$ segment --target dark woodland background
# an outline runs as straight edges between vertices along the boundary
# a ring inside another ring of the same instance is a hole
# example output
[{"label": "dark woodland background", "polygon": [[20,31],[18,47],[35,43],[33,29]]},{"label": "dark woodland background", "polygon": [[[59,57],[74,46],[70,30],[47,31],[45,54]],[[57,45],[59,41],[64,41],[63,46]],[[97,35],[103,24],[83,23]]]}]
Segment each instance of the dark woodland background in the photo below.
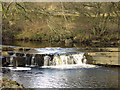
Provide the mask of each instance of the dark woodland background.
[{"label": "dark woodland background", "polygon": [[87,3],[80,2],[78,3],[72,2],[60,3],[62,2],[57,3],[53,2],[45,3],[39,3],[23,2],[17,3],[19,2],[14,2],[8,3],[2,3],[2,40],[5,41],[15,40],[28,41],[40,41],[40,42],[44,41],[55,42],[76,43],[84,43],[89,44],[92,42],[98,42],[107,43],[115,45],[119,45],[120,41],[118,36],[120,28],[120,2],[111,2]]}]

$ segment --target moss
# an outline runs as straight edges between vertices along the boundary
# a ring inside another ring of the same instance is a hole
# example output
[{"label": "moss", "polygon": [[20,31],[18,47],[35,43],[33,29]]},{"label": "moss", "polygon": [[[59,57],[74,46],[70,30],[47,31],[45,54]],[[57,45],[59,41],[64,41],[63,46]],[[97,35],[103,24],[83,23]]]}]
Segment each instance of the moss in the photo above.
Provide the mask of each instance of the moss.
[{"label": "moss", "polygon": [[13,51],[14,49],[15,48],[7,47],[2,47],[2,51]]},{"label": "moss", "polygon": [[11,79],[7,79],[4,77],[3,76],[1,81],[0,79],[0,81],[2,85],[2,87],[0,89],[9,88],[23,88],[23,86],[22,86],[15,81],[9,80]]},{"label": "moss", "polygon": [[7,79],[4,77],[2,77],[3,82],[5,80]]},{"label": "moss", "polygon": [[8,52],[4,51],[2,51],[1,54],[4,58],[4,56],[9,56]]}]

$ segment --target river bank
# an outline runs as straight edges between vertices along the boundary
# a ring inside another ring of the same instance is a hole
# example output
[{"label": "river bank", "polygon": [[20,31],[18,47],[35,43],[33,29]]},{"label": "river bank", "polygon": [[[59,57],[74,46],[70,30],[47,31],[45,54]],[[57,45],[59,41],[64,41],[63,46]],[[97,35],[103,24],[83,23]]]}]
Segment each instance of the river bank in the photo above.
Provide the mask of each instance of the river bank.
[{"label": "river bank", "polygon": [[12,88],[16,89],[15,88],[23,89],[23,86],[19,84],[15,81],[9,80],[11,79],[7,79],[4,77],[3,76],[1,81],[0,79],[1,88],[0,86],[0,89],[4,90],[3,89]]},{"label": "river bank", "polygon": [[23,41],[19,40],[21,41],[17,40],[11,40],[13,41],[9,40],[10,41],[6,40],[8,41],[3,41],[2,44],[5,45],[21,46],[26,47],[31,47],[35,48],[39,47],[37,48],[42,47],[40,48],[49,47],[64,47],[62,48],[69,47],[119,47],[120,46],[120,42],[118,41],[109,41],[105,42],[97,40],[93,40],[88,42],[84,42],[80,43],[79,41],[79,43],[75,42],[72,41],[72,43],[68,41],[70,43],[60,41],[58,42],[52,41],[54,42],[46,41],[27,41],[21,40]]},{"label": "river bank", "polygon": [[[15,19],[13,15],[12,17],[10,13],[14,14],[14,9],[12,10],[11,8],[11,13],[10,12],[7,13],[8,14],[9,20],[7,18],[3,17],[2,22],[2,40],[5,41],[15,41],[13,40],[20,41],[35,41],[42,42],[47,41],[53,43],[63,43],[67,45],[69,44],[76,43],[80,43],[90,45],[97,44],[107,46],[112,45],[117,46],[120,44],[119,33],[119,13],[117,14],[118,16],[113,15],[116,13],[113,11],[104,13],[105,8],[109,8],[108,7],[111,3],[106,3],[108,6],[102,3],[101,2],[101,6],[102,4],[100,12],[93,9],[93,10],[95,13],[93,14],[91,10],[89,11],[89,9],[82,8],[78,8],[78,10],[70,5],[70,3],[64,3],[65,7],[61,12],[61,9],[56,8],[56,10],[48,9],[50,5],[50,7],[59,7],[62,5],[58,5],[61,3],[45,3],[48,4],[48,5],[45,10],[46,11],[52,14],[48,14],[46,17],[46,14],[40,13],[39,10],[41,10],[40,6],[42,7],[45,5],[41,6],[43,4],[41,3],[35,3],[31,5],[35,7],[34,8],[28,7],[32,4],[28,3],[29,4],[25,3],[28,11],[32,10],[33,8],[33,12],[29,12],[28,15],[28,16],[31,20],[30,21],[26,19],[25,20],[26,16],[22,16],[17,13],[16,12],[16,17]],[[65,13],[67,13],[71,14],[71,8],[74,12],[74,14],[77,13],[79,14],[78,16],[74,16],[74,17],[70,15],[70,16],[66,15]],[[79,13],[81,12],[81,10],[85,11],[85,13],[87,12],[90,14],[88,15],[83,15]],[[64,13],[59,16],[54,15],[52,15],[56,13]],[[85,6],[81,3],[78,3],[78,7],[79,6]],[[2,6],[8,7],[6,6],[10,4],[7,3]],[[75,7],[77,4],[77,3],[74,3]],[[98,12],[99,12],[100,15],[97,15]],[[10,7],[13,7],[17,9],[17,8],[13,6]],[[93,4],[96,6],[97,6],[95,3]],[[5,10],[7,12],[7,8]],[[119,11],[120,10],[116,11],[119,12]],[[38,17],[41,16],[41,18]],[[71,6],[66,6],[69,5]],[[38,10],[35,9],[37,8]],[[29,16],[30,13],[30,18]],[[95,14],[96,12],[96,16]],[[109,15],[110,13],[110,17]]]}]

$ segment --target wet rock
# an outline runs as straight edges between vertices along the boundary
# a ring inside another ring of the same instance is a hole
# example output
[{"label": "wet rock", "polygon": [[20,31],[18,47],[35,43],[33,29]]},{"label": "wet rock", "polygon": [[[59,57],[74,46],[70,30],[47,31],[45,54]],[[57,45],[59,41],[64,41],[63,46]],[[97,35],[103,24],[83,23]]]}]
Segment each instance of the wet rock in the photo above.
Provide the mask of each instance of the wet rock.
[{"label": "wet rock", "polygon": [[18,47],[16,48],[15,49],[15,50],[20,51],[27,51],[32,50],[30,48]]},{"label": "wet rock", "polygon": [[84,54],[82,61],[83,64],[88,64],[88,61],[85,55]]},{"label": "wet rock", "polygon": [[22,53],[16,53],[16,56],[18,56],[22,57],[26,54]]},{"label": "wet rock", "polygon": [[4,68],[2,68],[2,73],[6,74],[10,72],[10,69]]},{"label": "wet rock", "polygon": [[32,49],[28,51],[25,52],[28,53],[41,53],[39,51]]},{"label": "wet rock", "polygon": [[118,48],[101,48],[105,51],[112,52],[120,52],[120,49]]},{"label": "wet rock", "polygon": [[28,51],[32,49],[29,48],[24,48],[24,51]]},{"label": "wet rock", "polygon": [[15,53],[12,51],[13,52],[9,51],[8,52],[9,55],[13,55]]},{"label": "wet rock", "polygon": [[14,55],[19,56],[20,56],[20,53],[17,53]]},{"label": "wet rock", "polygon": [[1,53],[2,54],[0,55],[4,57],[9,56],[8,52],[4,51],[2,51]]},{"label": "wet rock", "polygon": [[[84,54],[84,55],[87,60],[87,64],[94,64],[94,60],[92,56],[87,53]],[[82,61],[83,63],[83,60]]]},{"label": "wet rock", "polygon": [[13,61],[16,60],[17,66],[20,67],[24,67],[26,64],[26,60],[25,62],[26,58],[25,57],[17,56],[19,57],[15,57],[14,56]]},{"label": "wet rock", "polygon": [[18,65],[16,58],[17,57],[13,57],[13,66],[15,69]]},{"label": "wet rock", "polygon": [[26,54],[26,65],[30,66],[31,64],[32,56],[34,55],[30,54]]},{"label": "wet rock", "polygon": [[35,61],[38,66],[43,66],[44,64],[44,56],[46,55],[42,54],[36,54],[35,57]]},{"label": "wet rock", "polygon": [[120,65],[118,58],[118,52],[90,52],[86,54],[87,59],[90,64],[94,64],[105,65]]},{"label": "wet rock", "polygon": [[24,48],[20,48],[17,50],[22,51],[24,50]]},{"label": "wet rock", "polygon": [[8,57],[6,57],[6,63],[7,61],[9,66],[10,64],[10,56]]},{"label": "wet rock", "polygon": [[9,47],[2,47],[2,51],[13,51],[14,49],[15,48]]},{"label": "wet rock", "polygon": [[54,57],[54,55],[50,54],[46,56],[48,56],[52,59],[49,60],[52,61]]},{"label": "wet rock", "polygon": [[54,55],[48,55],[50,59],[49,62],[49,66],[53,65],[53,61]]},{"label": "wet rock", "polygon": [[73,56],[72,55],[68,57],[68,59],[67,63],[70,64],[75,64]]},{"label": "wet rock", "polygon": [[0,45],[0,51],[2,51],[2,47]]},{"label": "wet rock", "polygon": [[2,66],[5,67],[9,65],[10,64],[7,58],[2,56],[0,57],[2,61]]},{"label": "wet rock", "polygon": [[2,66],[6,66],[6,58],[5,57],[1,57],[2,61]]},{"label": "wet rock", "polygon": [[23,53],[20,54],[21,58],[22,57],[26,55]]}]

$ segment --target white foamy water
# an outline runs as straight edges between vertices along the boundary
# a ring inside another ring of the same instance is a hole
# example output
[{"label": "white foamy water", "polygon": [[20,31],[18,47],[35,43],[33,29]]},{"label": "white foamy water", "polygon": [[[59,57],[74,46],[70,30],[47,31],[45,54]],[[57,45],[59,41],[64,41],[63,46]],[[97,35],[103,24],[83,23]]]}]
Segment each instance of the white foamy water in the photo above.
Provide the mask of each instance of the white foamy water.
[{"label": "white foamy water", "polygon": [[84,61],[84,53],[79,53],[77,54],[73,54],[65,55],[67,54],[59,55],[54,56],[53,61],[53,66],[54,64],[57,65],[62,65],[75,64],[80,64],[78,65],[83,64],[82,61],[83,59]]},{"label": "white foamy water", "polygon": [[57,48],[53,47],[55,48],[49,47],[51,48],[48,47],[46,48],[36,48],[35,50],[39,51],[39,54],[63,54],[68,52],[72,52],[76,50],[78,48],[65,48],[55,47]]},{"label": "white foamy water", "polygon": [[71,64],[73,65],[63,65],[51,66],[43,66],[40,68],[50,68],[63,69],[68,69],[81,68],[98,68],[100,66],[86,64],[78,65],[80,64],[73,64],[75,65]]},{"label": "white foamy water", "polygon": [[[49,54],[45,56],[44,57],[44,66],[42,67],[49,67],[62,68],[66,68],[67,65],[68,69],[70,66],[71,68],[81,66],[79,67],[83,66],[85,67],[86,62],[87,64],[87,59],[85,57],[83,52],[78,52],[74,51],[78,48],[64,48],[66,49],[62,48],[56,47],[58,48],[37,48],[36,50],[40,52],[39,54]],[[50,56],[48,55],[52,54],[54,55],[52,60]],[[35,62],[30,62],[32,63],[33,66]],[[90,65],[86,66],[87,67]],[[33,59],[31,60],[33,61]]]},{"label": "white foamy water", "polygon": [[[87,64],[87,60],[85,56],[85,53],[83,52],[77,52],[76,49],[78,48],[61,48],[58,47],[54,48],[37,48],[36,50],[40,52],[39,54],[37,53],[36,55],[35,53],[33,54],[31,60],[30,57],[28,61],[25,53],[24,56],[29,63],[30,61],[30,65],[27,65],[27,62],[26,65],[26,66],[33,67],[40,67],[44,68],[42,67],[47,68],[45,67],[49,68],[47,67],[52,68],[77,68],[75,67],[80,68],[91,68],[96,66],[88,65]],[[10,65],[12,66],[14,59],[13,61],[13,56],[14,56],[13,54],[10,58]]]},{"label": "white foamy water", "polygon": [[[99,66],[86,64],[87,62],[87,60],[85,56],[84,57],[84,53],[80,52],[82,53],[73,54],[69,54],[55,55],[53,59],[52,63],[50,66],[51,61],[49,64],[49,65],[48,67],[45,63],[43,67],[42,65],[42,68],[58,68],[63,69],[78,68],[96,68]],[[44,60],[44,61],[48,61],[46,60],[48,59]],[[47,63],[49,62],[44,62]]]},{"label": "white foamy water", "polygon": [[31,68],[27,67],[15,67],[17,68],[11,67],[5,67],[3,68],[15,71],[20,71],[27,70],[31,70]]}]

